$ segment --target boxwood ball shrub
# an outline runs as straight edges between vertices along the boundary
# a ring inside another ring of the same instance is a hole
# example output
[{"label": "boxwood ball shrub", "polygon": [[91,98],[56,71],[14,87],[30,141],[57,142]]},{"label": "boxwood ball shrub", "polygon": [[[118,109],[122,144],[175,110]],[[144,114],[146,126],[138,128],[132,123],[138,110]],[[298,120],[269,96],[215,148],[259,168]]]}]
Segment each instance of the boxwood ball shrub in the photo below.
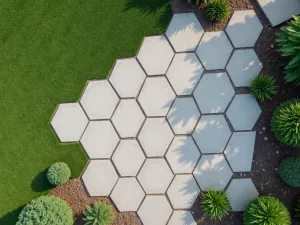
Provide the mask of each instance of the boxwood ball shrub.
[{"label": "boxwood ball shrub", "polygon": [[50,183],[54,185],[60,185],[64,183],[69,179],[71,175],[71,171],[67,164],[62,162],[58,162],[49,167],[48,171],[47,172],[47,177]]},{"label": "boxwood ball shrub", "polygon": [[112,223],[114,221],[115,217],[112,206],[108,205],[104,202],[97,202],[90,206],[83,212],[84,216],[83,220],[86,221],[85,224],[86,225],[108,225]]},{"label": "boxwood ball shrub", "polygon": [[300,187],[300,157],[292,157],[285,159],[280,163],[279,170],[279,174],[281,179],[287,184],[293,187]]},{"label": "boxwood ball shrub", "polygon": [[73,222],[73,217],[71,208],[65,201],[60,198],[52,196],[42,196],[34,200],[33,200],[24,207],[19,215],[17,225],[72,225],[74,221]]},{"label": "boxwood ball shrub", "polygon": [[284,144],[295,147],[300,147],[300,100],[298,99],[293,99],[295,100],[290,100],[285,102],[281,104],[274,110],[273,115],[271,121],[271,129],[277,139]]},{"label": "boxwood ball shrub", "polygon": [[208,5],[206,9],[204,11],[205,15],[210,21],[217,22],[228,16],[229,12],[229,1],[227,0],[211,0]]},{"label": "boxwood ball shrub", "polygon": [[272,77],[261,74],[255,78],[250,82],[249,87],[250,94],[251,94],[257,99],[261,101],[270,100],[276,93],[275,79]]}]

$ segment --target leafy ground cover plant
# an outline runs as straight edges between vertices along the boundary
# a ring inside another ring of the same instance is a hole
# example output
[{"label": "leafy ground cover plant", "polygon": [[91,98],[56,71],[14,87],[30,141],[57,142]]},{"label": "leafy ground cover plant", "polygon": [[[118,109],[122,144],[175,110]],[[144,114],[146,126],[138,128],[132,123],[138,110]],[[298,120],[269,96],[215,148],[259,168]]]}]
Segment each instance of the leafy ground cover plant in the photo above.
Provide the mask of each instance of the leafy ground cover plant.
[{"label": "leafy ground cover plant", "polygon": [[217,22],[223,19],[228,16],[229,12],[230,5],[228,0],[211,0],[208,5],[204,12],[206,16],[210,21]]},{"label": "leafy ground cover plant", "polygon": [[54,185],[60,185],[64,183],[69,179],[71,175],[71,171],[67,164],[63,162],[58,162],[49,167],[48,171],[47,172],[47,177],[49,182]]},{"label": "leafy ground cover plant", "polygon": [[298,157],[292,157],[285,159],[280,163],[279,170],[279,174],[282,180],[287,184],[294,187],[299,187],[300,185],[300,158]]},{"label": "leafy ground cover plant", "polygon": [[261,74],[252,80],[249,85],[250,93],[251,94],[257,99],[261,101],[270,100],[276,93],[275,79],[272,77]]},{"label": "leafy ground cover plant", "polygon": [[96,202],[91,206],[87,207],[87,209],[83,212],[84,216],[83,220],[86,221],[85,224],[86,225],[107,225],[111,224],[114,220],[115,219],[115,215],[113,211],[112,206],[108,205],[104,202]]}]

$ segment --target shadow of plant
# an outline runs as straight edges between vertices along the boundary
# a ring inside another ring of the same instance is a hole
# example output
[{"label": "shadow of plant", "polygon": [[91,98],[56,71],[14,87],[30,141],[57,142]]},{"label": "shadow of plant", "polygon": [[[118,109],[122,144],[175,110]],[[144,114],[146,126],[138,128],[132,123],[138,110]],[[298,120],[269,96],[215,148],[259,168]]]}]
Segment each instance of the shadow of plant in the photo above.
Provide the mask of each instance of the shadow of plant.
[{"label": "shadow of plant", "polygon": [[43,192],[47,190],[49,190],[54,187],[54,186],[50,184],[47,178],[47,170],[49,169],[45,169],[45,170],[41,172],[32,180],[31,187],[32,191],[37,192]]}]

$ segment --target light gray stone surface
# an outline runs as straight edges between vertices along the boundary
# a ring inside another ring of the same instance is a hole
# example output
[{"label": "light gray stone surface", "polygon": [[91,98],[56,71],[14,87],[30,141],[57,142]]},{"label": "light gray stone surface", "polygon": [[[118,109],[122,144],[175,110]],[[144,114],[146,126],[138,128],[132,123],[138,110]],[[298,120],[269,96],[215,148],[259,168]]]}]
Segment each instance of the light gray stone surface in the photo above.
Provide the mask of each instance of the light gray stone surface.
[{"label": "light gray stone surface", "polygon": [[197,224],[194,219],[192,213],[188,211],[179,210],[175,210],[172,215],[168,223],[168,225],[197,225]]}]

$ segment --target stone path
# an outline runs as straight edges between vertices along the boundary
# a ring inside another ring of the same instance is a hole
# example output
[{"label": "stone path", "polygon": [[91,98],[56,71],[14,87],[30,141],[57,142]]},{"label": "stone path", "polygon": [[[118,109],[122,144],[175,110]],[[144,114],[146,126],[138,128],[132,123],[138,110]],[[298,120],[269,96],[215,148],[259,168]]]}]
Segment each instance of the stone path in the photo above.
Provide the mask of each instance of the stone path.
[{"label": "stone path", "polygon": [[248,86],[249,81],[259,74],[263,66],[252,48],[262,29],[261,25],[254,12],[249,10],[235,12],[225,31],[215,32],[205,32],[193,13],[175,14],[165,35],[153,36],[145,38],[137,57],[117,60],[108,80],[89,80],[79,103],[61,103],[53,116],[51,124],[61,142],[80,142],[90,159],[89,163],[81,178],[91,196],[109,196],[115,204],[119,211],[136,211],[144,225],[196,225],[190,210],[199,193],[211,189],[226,189],[233,211],[243,211],[250,200],[256,197],[258,193],[251,179],[231,179],[234,173],[251,172],[256,133],[252,130],[261,112],[260,108],[255,99],[248,94],[236,94],[235,88]]}]

